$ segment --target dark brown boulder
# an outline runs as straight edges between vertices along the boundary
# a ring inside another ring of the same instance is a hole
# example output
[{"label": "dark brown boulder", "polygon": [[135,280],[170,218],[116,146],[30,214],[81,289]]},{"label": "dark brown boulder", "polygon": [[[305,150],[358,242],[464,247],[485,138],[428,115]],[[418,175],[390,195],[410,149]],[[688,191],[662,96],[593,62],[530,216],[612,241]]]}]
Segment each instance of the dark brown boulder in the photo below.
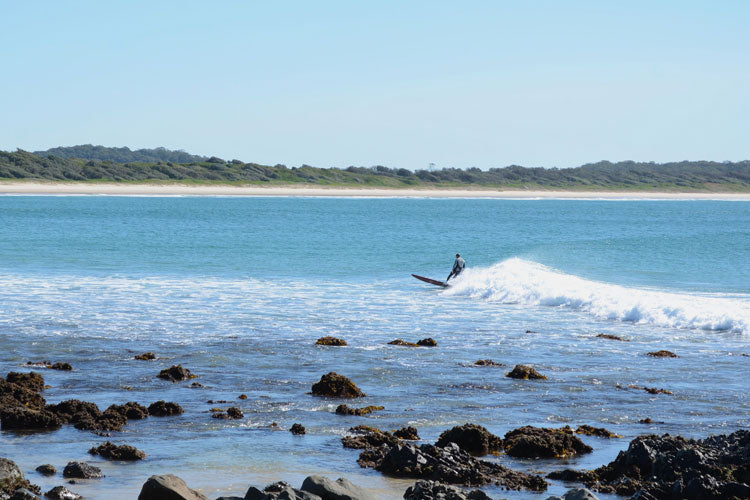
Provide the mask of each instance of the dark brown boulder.
[{"label": "dark brown boulder", "polygon": [[400,439],[409,440],[420,440],[420,437],[418,433],[418,429],[412,426],[407,426],[393,432],[394,436]]},{"label": "dark brown boulder", "polygon": [[109,441],[108,441],[96,447],[93,447],[87,451],[93,455],[99,455],[106,459],[115,460],[132,461],[145,459],[146,455],[144,452],[130,445],[116,445]]},{"label": "dark brown boulder", "polygon": [[623,436],[619,435],[608,430],[604,428],[600,428],[587,425],[579,425],[575,432],[578,434],[608,438],[622,438]]},{"label": "dark brown boulder", "polygon": [[345,404],[341,404],[336,408],[335,413],[343,415],[364,416],[376,411],[384,410],[386,408],[383,406],[378,406],[372,405],[360,408],[352,408]]},{"label": "dark brown boulder", "polygon": [[312,394],[318,396],[345,398],[354,398],[367,396],[351,380],[346,377],[330,371],[328,374],[322,376],[319,382],[312,385]]},{"label": "dark brown boulder", "polygon": [[127,419],[123,414],[108,409],[96,418],[86,418],[86,417],[79,419],[74,423],[74,427],[81,430],[100,431],[121,431],[123,427],[127,424]]},{"label": "dark brown boulder", "polygon": [[415,347],[419,346],[415,343],[409,342],[407,342],[402,339],[396,339],[387,343],[389,344],[387,345],[395,345],[402,346]]},{"label": "dark brown boulder", "polygon": [[147,352],[134,356],[134,359],[139,360],[152,360],[156,359],[156,356],[154,352]]},{"label": "dark brown boulder", "polygon": [[28,408],[21,406],[17,406],[0,410],[0,427],[4,430],[51,430],[60,428],[62,424],[62,420],[53,413],[45,410],[39,410]]},{"label": "dark brown boulder", "polygon": [[292,434],[297,435],[302,435],[306,434],[306,430],[304,426],[298,423],[294,423],[289,430]]},{"label": "dark brown boulder", "polygon": [[498,367],[505,366],[501,363],[499,363],[494,361],[490,359],[481,359],[474,362],[474,365],[479,366],[489,366]]},{"label": "dark brown boulder", "polygon": [[161,400],[151,404],[148,408],[149,415],[158,417],[180,415],[183,413],[183,408],[179,404],[172,402],[168,402]]},{"label": "dark brown boulder", "polygon": [[547,377],[543,375],[536,371],[533,367],[526,365],[516,365],[513,370],[507,373],[506,377],[517,379],[547,379]]},{"label": "dark brown boulder", "polygon": [[457,444],[461,449],[475,456],[480,456],[503,450],[503,442],[501,438],[489,432],[484,426],[468,423],[463,425],[454,427],[443,432],[434,446],[444,447],[452,442]]},{"label": "dark brown boulder", "polygon": [[215,412],[212,416],[212,418],[223,419],[240,419],[244,417],[244,415],[240,408],[236,407],[230,407],[225,412],[221,411]]},{"label": "dark brown boulder", "polygon": [[191,373],[190,370],[184,368],[180,365],[174,365],[169,368],[160,371],[157,377],[163,379],[173,382],[183,381],[197,377]]},{"label": "dark brown boulder", "polygon": [[418,346],[429,347],[436,347],[437,343],[434,339],[430,338],[426,338],[418,341],[417,344]]},{"label": "dark brown boulder", "polygon": [[57,470],[53,465],[49,464],[44,464],[35,468],[36,471],[45,476],[51,476],[57,473]]},{"label": "dark brown boulder", "polygon": [[72,365],[66,362],[57,362],[49,366],[50,369],[62,371],[71,371],[73,370]]},{"label": "dark brown boulder", "polygon": [[504,449],[508,455],[521,458],[564,458],[580,454],[591,453],[593,449],[581,441],[578,437],[573,434],[573,430],[568,426],[556,429],[550,428],[539,428],[531,426],[526,426],[507,432],[504,437]]},{"label": "dark brown boulder", "polygon": [[672,352],[667,350],[661,350],[657,351],[651,352],[646,353],[647,356],[653,357],[666,358],[664,357],[671,358],[678,358],[679,356]]},{"label": "dark brown boulder", "polygon": [[99,468],[88,464],[85,462],[80,462],[72,461],[67,464],[63,471],[63,477],[67,478],[84,479],[91,479],[104,477]]},{"label": "dark brown boulder", "polygon": [[0,412],[4,409],[19,406],[36,409],[44,409],[46,402],[39,392],[17,384],[8,382],[0,376]]},{"label": "dark brown boulder", "polygon": [[129,420],[140,420],[148,417],[149,413],[146,407],[136,402],[131,401],[121,405],[114,404],[107,408],[106,412],[115,412],[125,416]]},{"label": "dark brown boulder", "polygon": [[316,341],[316,345],[335,346],[346,346],[348,345],[345,340],[330,336],[325,336],[320,338]]},{"label": "dark brown boulder", "polygon": [[44,378],[40,373],[32,371],[28,373],[10,372],[7,374],[6,381],[36,392],[40,392],[44,390],[45,386]]},{"label": "dark brown boulder", "polygon": [[46,409],[57,415],[64,423],[70,423],[74,424],[82,420],[94,420],[103,414],[95,403],[87,402],[74,399],[72,400],[66,400],[56,404],[47,405]]}]

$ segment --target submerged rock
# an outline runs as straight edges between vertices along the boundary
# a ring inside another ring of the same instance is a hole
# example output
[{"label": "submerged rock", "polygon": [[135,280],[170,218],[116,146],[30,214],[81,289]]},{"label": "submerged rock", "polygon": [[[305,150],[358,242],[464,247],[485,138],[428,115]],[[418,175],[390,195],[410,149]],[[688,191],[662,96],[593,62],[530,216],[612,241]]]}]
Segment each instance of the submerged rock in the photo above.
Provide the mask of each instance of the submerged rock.
[{"label": "submerged rock", "polygon": [[97,447],[93,447],[87,451],[93,455],[99,455],[105,458],[113,460],[123,460],[130,461],[141,460],[145,458],[146,454],[142,451],[130,445],[116,445],[113,443],[108,441]]},{"label": "submerged rock", "polygon": [[481,359],[474,362],[474,365],[479,366],[489,366],[498,367],[505,366],[501,363],[499,363],[494,361],[490,359]]},{"label": "submerged rock", "polygon": [[580,454],[591,453],[593,449],[581,441],[578,437],[573,434],[573,430],[568,426],[556,429],[550,428],[539,428],[531,426],[525,426],[505,433],[503,447],[509,456],[524,458],[563,458]]},{"label": "submerged rock", "polygon": [[240,408],[236,407],[231,407],[226,410],[226,413],[222,411],[215,412],[212,416],[212,418],[223,419],[240,419],[244,417],[244,415]]},{"label": "submerged rock", "polygon": [[398,438],[406,440],[421,440],[418,433],[418,429],[412,426],[407,426],[393,432],[393,435]]},{"label": "submerged rock", "polygon": [[180,415],[183,413],[183,408],[179,404],[172,402],[168,402],[161,400],[151,404],[148,408],[149,415],[158,417]]},{"label": "submerged rock", "polygon": [[335,346],[346,346],[348,345],[346,341],[332,336],[325,336],[320,338],[316,341],[316,345]]},{"label": "submerged rock", "polygon": [[184,368],[180,365],[174,365],[167,369],[161,370],[157,377],[163,379],[175,382],[196,378],[196,375],[192,374],[189,370]]},{"label": "submerged rock", "polygon": [[601,338],[606,339],[620,341],[630,341],[616,335],[600,333],[596,335],[597,338]]},{"label": "submerged rock", "polygon": [[303,425],[298,423],[294,423],[289,430],[292,434],[297,435],[302,435],[306,434],[306,430],[304,426]]},{"label": "submerged rock", "polygon": [[57,473],[57,470],[53,465],[49,464],[44,464],[35,468],[36,471],[45,476],[51,476]]},{"label": "submerged rock", "polygon": [[134,359],[139,360],[152,360],[156,359],[156,356],[154,352],[147,352],[134,356]]},{"label": "submerged rock", "polygon": [[657,357],[661,358],[665,357],[672,358],[678,358],[679,356],[672,352],[667,350],[658,350],[660,351],[649,352],[645,354],[648,356],[653,357]]},{"label": "submerged rock", "polygon": [[517,379],[547,379],[547,377],[543,375],[536,371],[533,367],[526,365],[516,365],[513,370],[507,373],[506,377]]},{"label": "submerged rock", "polygon": [[435,481],[420,480],[406,490],[403,496],[404,500],[492,500],[482,491],[477,489],[469,491],[464,490],[460,488]]},{"label": "submerged rock", "polygon": [[375,411],[380,411],[386,408],[383,406],[378,406],[372,405],[360,408],[352,408],[345,404],[341,404],[336,408],[335,413],[343,415],[364,416],[369,414]]},{"label": "submerged rock", "polygon": [[429,347],[436,347],[437,343],[434,339],[430,338],[426,338],[418,341],[417,344],[418,346]]},{"label": "submerged rock", "polygon": [[354,398],[367,396],[351,380],[344,376],[331,371],[327,374],[322,376],[319,382],[312,385],[312,395],[321,396],[345,398]]},{"label": "submerged rock", "polygon": [[619,435],[608,430],[604,428],[600,428],[587,425],[579,425],[575,432],[578,434],[593,436],[609,438],[622,438],[623,436]]},{"label": "submerged rock", "polygon": [[144,484],[138,497],[138,500],[209,500],[205,496],[198,492],[189,488],[181,478],[171,474],[164,475],[155,475],[150,477]]},{"label": "submerged rock", "polygon": [[502,451],[503,447],[503,440],[497,436],[488,431],[485,427],[470,423],[454,427],[443,432],[434,446],[445,447],[450,443],[454,443],[459,446],[462,450],[476,456],[480,456],[495,452]]},{"label": "submerged rock", "polygon": [[63,486],[57,486],[45,493],[45,497],[51,500],[82,500],[83,497],[69,490]]},{"label": "submerged rock", "polygon": [[73,370],[72,365],[66,362],[56,362],[49,367],[50,369],[62,371],[71,371]]},{"label": "submerged rock", "polygon": [[15,490],[13,494],[9,497],[9,500],[41,500],[40,496],[32,491],[28,489],[24,488],[20,488]]},{"label": "submerged rock", "polygon": [[104,477],[100,469],[85,462],[70,461],[63,470],[63,477],[67,478],[94,479]]},{"label": "submerged rock", "polygon": [[404,340],[399,338],[392,341],[388,342],[388,345],[395,345],[402,346],[415,347],[419,346],[415,343],[409,342],[404,341]]}]

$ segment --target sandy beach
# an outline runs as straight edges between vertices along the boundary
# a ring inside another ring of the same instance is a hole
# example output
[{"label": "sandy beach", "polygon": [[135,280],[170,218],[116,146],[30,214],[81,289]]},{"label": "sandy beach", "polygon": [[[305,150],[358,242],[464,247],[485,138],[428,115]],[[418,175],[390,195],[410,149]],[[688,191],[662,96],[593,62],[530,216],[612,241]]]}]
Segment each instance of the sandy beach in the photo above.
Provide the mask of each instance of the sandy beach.
[{"label": "sandy beach", "polygon": [[414,198],[447,198],[550,199],[696,199],[750,201],[750,193],[698,192],[602,191],[521,190],[495,190],[482,188],[472,189],[420,189],[354,188],[328,187],[307,185],[267,186],[199,185],[169,184],[138,184],[54,182],[0,182],[0,194],[31,195],[98,195],[143,196],[259,196],[286,197],[342,197],[387,198],[399,197]]}]

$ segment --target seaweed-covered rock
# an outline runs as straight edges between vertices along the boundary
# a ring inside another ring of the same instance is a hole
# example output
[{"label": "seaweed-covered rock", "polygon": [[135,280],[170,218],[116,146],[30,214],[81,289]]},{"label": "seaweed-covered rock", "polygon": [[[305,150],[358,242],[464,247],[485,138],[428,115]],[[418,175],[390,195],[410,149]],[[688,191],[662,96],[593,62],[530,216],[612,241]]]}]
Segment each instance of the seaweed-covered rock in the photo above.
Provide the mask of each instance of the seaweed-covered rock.
[{"label": "seaweed-covered rock", "polygon": [[345,398],[354,398],[367,396],[348,378],[333,371],[321,377],[320,381],[312,385],[312,394],[318,396]]},{"label": "seaweed-covered rock", "polygon": [[183,408],[179,404],[172,402],[168,402],[161,400],[151,404],[148,408],[149,415],[159,417],[181,415],[183,412]]},{"label": "seaweed-covered rock", "polygon": [[462,450],[476,456],[480,456],[503,450],[503,442],[501,438],[488,431],[485,427],[470,423],[454,427],[443,432],[434,446],[445,447],[450,443],[454,443],[459,446]]},{"label": "seaweed-covered rock", "polygon": [[478,489],[467,491],[460,488],[435,481],[419,480],[412,486],[407,489],[403,496],[404,500],[492,500],[484,492]]},{"label": "seaweed-covered rock", "polygon": [[597,338],[601,338],[610,340],[623,341],[630,341],[628,340],[616,335],[600,333],[596,335]]},{"label": "seaweed-covered rock", "polygon": [[61,427],[62,421],[54,413],[44,410],[37,410],[20,406],[7,408],[0,411],[0,427],[4,430],[53,430]]},{"label": "seaweed-covered rock", "polygon": [[393,432],[394,436],[400,439],[409,440],[420,440],[420,437],[418,433],[418,429],[412,426],[407,426]]},{"label": "seaweed-covered rock", "polygon": [[593,436],[609,438],[622,438],[623,436],[619,435],[608,430],[604,428],[595,427],[588,425],[579,425],[575,432],[578,434]]},{"label": "seaweed-covered rock", "polygon": [[69,490],[63,486],[57,486],[45,493],[45,498],[52,500],[83,500],[83,497]]},{"label": "seaweed-covered rock", "polygon": [[471,486],[479,486],[487,484],[494,484],[513,490],[527,489],[534,491],[544,491],[547,487],[547,483],[542,477],[513,471],[499,464],[478,459],[460,449],[454,442],[445,447],[438,447],[426,444],[419,446],[411,444],[400,444],[367,449],[361,453],[358,462],[362,467],[371,467],[390,476],[431,480],[443,483]]},{"label": "seaweed-covered rock", "polygon": [[578,437],[573,434],[573,430],[568,426],[556,429],[548,428],[539,428],[531,426],[525,426],[505,433],[503,446],[508,455],[521,458],[563,458],[580,454],[591,453],[593,449],[581,441]]},{"label": "seaweed-covered rock", "polygon": [[388,345],[394,345],[411,347],[415,347],[419,346],[415,343],[404,341],[405,340],[399,338],[392,341],[388,342]]},{"label": "seaweed-covered rock", "polygon": [[136,402],[132,401],[121,405],[114,404],[107,408],[106,412],[113,412],[121,414],[129,420],[140,420],[148,417],[149,413],[148,408]]},{"label": "seaweed-covered rock", "polygon": [[346,341],[332,336],[325,336],[320,338],[316,341],[316,345],[335,346],[346,346],[348,345]]},{"label": "seaweed-covered rock", "polygon": [[64,362],[57,362],[55,363],[50,365],[49,368],[54,370],[65,371],[72,371],[73,369],[72,365],[70,363]]},{"label": "seaweed-covered rock", "polygon": [[526,365],[516,365],[513,370],[507,373],[506,377],[517,379],[547,379],[547,377],[536,371],[533,367]]},{"label": "seaweed-covered rock", "polygon": [[189,370],[184,368],[180,365],[174,365],[167,369],[161,370],[157,377],[163,379],[173,382],[183,381],[197,377],[193,374]]},{"label": "seaweed-covered rock", "polygon": [[646,353],[647,356],[654,357],[665,358],[663,357],[672,358],[678,358],[679,356],[672,352],[667,350],[661,350],[657,351],[651,352]]},{"label": "seaweed-covered rock", "polygon": [[35,468],[36,471],[45,476],[51,476],[57,473],[57,468],[50,464],[44,464]]},{"label": "seaweed-covered rock", "polygon": [[496,362],[491,359],[481,359],[474,362],[474,365],[479,366],[488,366],[499,367],[504,366],[502,363]]},{"label": "seaweed-covered rock", "polygon": [[399,439],[389,432],[368,426],[361,425],[348,429],[354,435],[345,436],[341,439],[343,446],[347,448],[360,449],[376,448],[382,446],[383,444],[394,445],[398,443]]},{"label": "seaweed-covered rock", "polygon": [[119,412],[108,409],[100,415],[94,418],[81,418],[74,423],[74,427],[81,430],[102,431],[121,431],[123,427],[127,424],[127,418]]},{"label": "seaweed-covered rock", "polygon": [[189,488],[181,478],[171,474],[164,475],[155,475],[150,477],[144,484],[138,497],[138,500],[209,500],[205,496],[198,492]]},{"label": "seaweed-covered rock", "polygon": [[156,356],[154,352],[147,352],[134,356],[134,359],[139,360],[152,360],[156,359]]},{"label": "seaweed-covered rock", "polygon": [[71,400],[66,400],[56,404],[47,405],[46,409],[57,415],[64,423],[70,423],[75,424],[82,420],[94,420],[102,415],[101,411],[95,403],[87,402],[75,399]]},{"label": "seaweed-covered rock", "polygon": [[294,423],[289,430],[292,434],[297,435],[302,435],[306,434],[306,430],[304,426],[303,425],[298,423]]},{"label": "seaweed-covered rock", "polygon": [[426,338],[418,341],[417,344],[418,346],[427,347],[436,347],[437,343],[434,339],[430,338]]},{"label": "seaweed-covered rock", "polygon": [[0,498],[7,498],[19,489],[27,489],[37,494],[41,493],[39,487],[30,483],[26,480],[22,471],[15,462],[6,458],[0,458]]},{"label": "seaweed-covered rock", "polygon": [[6,381],[36,392],[40,392],[44,390],[45,386],[44,378],[40,373],[31,371],[30,373],[9,372],[6,377]]},{"label": "seaweed-covered rock", "polygon": [[100,469],[85,462],[70,461],[63,470],[63,477],[67,478],[86,479],[92,479],[104,477]]},{"label": "seaweed-covered rock", "polygon": [[145,458],[146,454],[142,451],[130,445],[116,445],[109,441],[108,441],[96,447],[93,447],[87,451],[93,455],[98,455],[111,460],[119,460],[130,461],[141,460]]},{"label": "seaweed-covered rock", "polygon": [[372,405],[360,408],[352,408],[345,404],[341,404],[336,408],[335,413],[343,415],[347,415],[362,416],[367,415],[375,411],[380,411],[386,408],[383,406],[378,406]]},{"label": "seaweed-covered rock", "polygon": [[44,409],[46,402],[39,391],[31,389],[25,386],[10,382],[0,377],[0,412],[7,409],[19,406],[34,409]]}]

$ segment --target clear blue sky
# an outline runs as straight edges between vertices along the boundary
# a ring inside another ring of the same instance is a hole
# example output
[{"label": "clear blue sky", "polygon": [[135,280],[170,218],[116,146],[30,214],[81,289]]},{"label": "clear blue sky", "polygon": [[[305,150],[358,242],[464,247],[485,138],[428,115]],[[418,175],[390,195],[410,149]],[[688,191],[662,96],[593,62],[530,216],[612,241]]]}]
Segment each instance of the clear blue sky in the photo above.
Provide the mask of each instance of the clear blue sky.
[{"label": "clear blue sky", "polygon": [[415,169],[435,163],[440,167],[550,166],[566,167],[599,160],[742,160],[750,157],[750,1],[505,1],[470,2],[414,1],[341,2],[155,1],[0,1],[0,150],[35,149],[88,143],[136,148],[157,146],[268,164],[331,166],[382,165]]}]

